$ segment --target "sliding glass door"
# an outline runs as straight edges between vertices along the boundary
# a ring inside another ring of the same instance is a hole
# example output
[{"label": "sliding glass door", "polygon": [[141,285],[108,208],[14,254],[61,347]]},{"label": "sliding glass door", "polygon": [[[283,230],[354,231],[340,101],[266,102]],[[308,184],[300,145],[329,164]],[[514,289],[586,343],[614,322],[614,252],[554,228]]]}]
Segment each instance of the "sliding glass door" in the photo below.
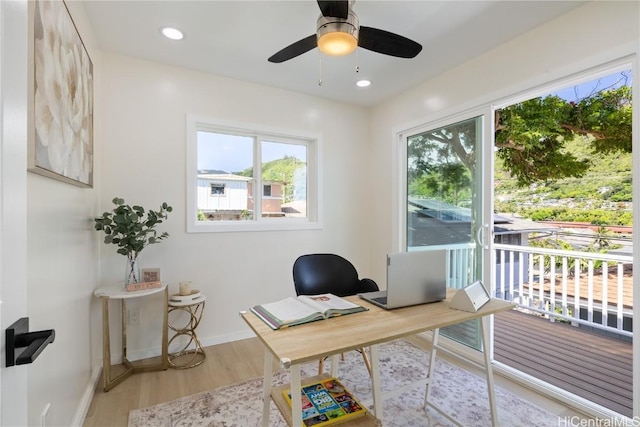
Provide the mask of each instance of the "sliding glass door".
[{"label": "sliding glass door", "polygon": [[[406,251],[420,251],[446,249],[448,254],[446,267],[448,272],[448,287],[461,288],[477,280],[486,280],[483,276],[483,260],[485,256],[485,234],[491,231],[481,225],[485,223],[483,181],[482,153],[484,122],[483,114],[434,124],[407,134],[403,139],[406,163],[404,217],[404,245]],[[443,329],[441,332],[451,338],[480,350],[479,324],[475,321]]]}]

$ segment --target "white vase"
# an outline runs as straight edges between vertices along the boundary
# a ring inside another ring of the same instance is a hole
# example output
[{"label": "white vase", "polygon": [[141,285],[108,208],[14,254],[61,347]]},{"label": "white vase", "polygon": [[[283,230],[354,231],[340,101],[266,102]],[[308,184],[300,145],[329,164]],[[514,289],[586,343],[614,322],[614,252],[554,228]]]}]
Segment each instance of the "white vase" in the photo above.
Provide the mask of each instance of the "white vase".
[{"label": "white vase", "polygon": [[133,283],[137,283],[141,282],[141,275],[138,254],[128,254],[127,257],[125,275],[125,286]]}]

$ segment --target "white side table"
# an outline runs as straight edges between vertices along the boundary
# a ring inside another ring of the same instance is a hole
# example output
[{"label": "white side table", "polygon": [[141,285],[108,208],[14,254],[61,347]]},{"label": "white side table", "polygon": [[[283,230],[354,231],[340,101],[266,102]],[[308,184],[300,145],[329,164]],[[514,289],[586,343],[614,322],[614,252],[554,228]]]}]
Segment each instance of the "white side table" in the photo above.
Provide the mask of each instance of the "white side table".
[{"label": "white side table", "polygon": [[[168,368],[167,359],[167,318],[168,288],[166,283],[158,288],[136,291],[126,291],[121,283],[98,288],[94,291],[94,295],[102,299],[103,325],[103,383],[104,391],[107,392],[134,373],[161,370],[165,370]],[[126,352],[127,346],[127,337],[126,300],[134,298],[146,297],[147,296],[164,292],[164,299],[162,307],[162,353],[160,363],[141,366],[134,366],[127,358]],[[118,374],[115,378],[111,378],[111,357],[110,338],[109,315],[109,300],[121,300],[122,320],[122,358],[125,371]]]},{"label": "white side table", "polygon": [[169,316],[168,327],[175,333],[168,342],[168,348],[177,338],[182,337],[183,343],[178,345],[179,349],[168,353],[168,363],[170,367],[177,369],[185,369],[197,366],[204,362],[206,356],[196,333],[196,329],[201,320],[205,305],[206,295],[199,295],[196,299],[189,301],[176,301],[169,299],[167,315],[169,315],[173,312],[183,312],[188,314],[188,319],[186,323],[178,324],[172,322]]}]

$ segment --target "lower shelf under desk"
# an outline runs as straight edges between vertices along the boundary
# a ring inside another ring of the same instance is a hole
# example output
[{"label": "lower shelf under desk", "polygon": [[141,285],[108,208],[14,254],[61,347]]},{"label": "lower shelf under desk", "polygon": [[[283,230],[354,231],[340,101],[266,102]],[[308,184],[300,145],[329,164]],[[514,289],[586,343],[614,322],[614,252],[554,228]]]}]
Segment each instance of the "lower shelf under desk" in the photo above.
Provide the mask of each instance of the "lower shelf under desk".
[{"label": "lower shelf under desk", "polygon": [[[292,410],[290,405],[284,397],[283,390],[292,388],[289,383],[281,386],[273,387],[271,393],[271,397],[285,420],[289,426],[293,425],[292,420]],[[381,425],[371,413],[368,410],[364,416],[350,420],[336,423],[336,425],[344,426],[363,427],[376,427]],[[302,379],[303,385],[331,378],[333,377],[326,373],[316,376]]]}]

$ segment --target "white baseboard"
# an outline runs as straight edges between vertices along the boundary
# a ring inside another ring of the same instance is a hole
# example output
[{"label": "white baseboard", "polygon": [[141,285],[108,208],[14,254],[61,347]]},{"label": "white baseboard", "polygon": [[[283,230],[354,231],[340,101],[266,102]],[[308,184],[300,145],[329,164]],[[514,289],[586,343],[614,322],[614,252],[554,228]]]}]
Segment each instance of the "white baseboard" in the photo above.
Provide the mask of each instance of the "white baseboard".
[{"label": "white baseboard", "polygon": [[72,426],[76,426],[80,427],[84,425],[84,422],[92,401],[94,394],[96,388],[101,378],[102,367],[98,367],[93,370],[89,383],[86,385],[85,390],[79,403],[76,412],[73,417]]},{"label": "white baseboard", "polygon": [[[246,330],[236,331],[231,333],[207,337],[197,336],[204,347],[236,341],[255,337],[255,334],[251,330],[247,329]],[[160,347],[155,347],[153,348],[131,351],[128,349],[127,356],[128,360],[133,361],[141,360],[161,356],[161,351]],[[113,361],[118,359],[112,356]]]},{"label": "white baseboard", "polygon": [[204,347],[236,341],[255,337],[256,335],[250,330],[244,330],[226,334],[220,335],[212,337],[201,338],[200,341]]}]

